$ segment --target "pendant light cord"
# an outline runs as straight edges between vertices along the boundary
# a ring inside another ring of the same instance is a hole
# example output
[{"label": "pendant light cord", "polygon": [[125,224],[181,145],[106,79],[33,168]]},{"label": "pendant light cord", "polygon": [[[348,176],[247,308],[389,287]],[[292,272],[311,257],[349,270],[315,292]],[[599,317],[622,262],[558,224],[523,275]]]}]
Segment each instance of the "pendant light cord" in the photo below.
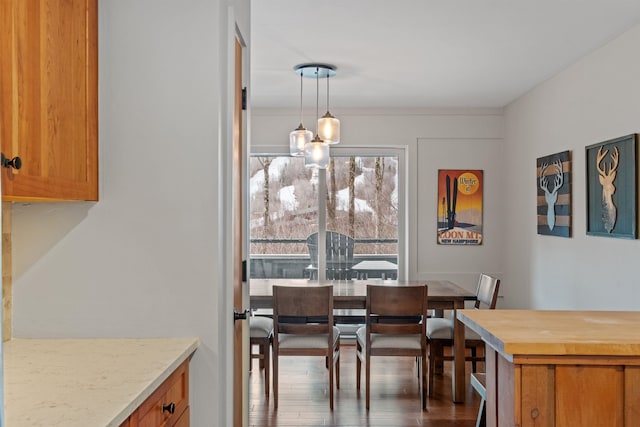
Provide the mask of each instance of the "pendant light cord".
[{"label": "pendant light cord", "polygon": [[329,112],[329,76],[329,72],[327,72],[327,112]]},{"label": "pendant light cord", "polygon": [[303,120],[303,73],[301,70],[300,75],[300,87],[301,85],[300,94],[300,123],[302,126]]},{"label": "pendant light cord", "polygon": [[316,88],[317,86],[316,95],[316,135],[318,135],[318,127],[317,120],[319,117],[319,67],[316,67]]}]

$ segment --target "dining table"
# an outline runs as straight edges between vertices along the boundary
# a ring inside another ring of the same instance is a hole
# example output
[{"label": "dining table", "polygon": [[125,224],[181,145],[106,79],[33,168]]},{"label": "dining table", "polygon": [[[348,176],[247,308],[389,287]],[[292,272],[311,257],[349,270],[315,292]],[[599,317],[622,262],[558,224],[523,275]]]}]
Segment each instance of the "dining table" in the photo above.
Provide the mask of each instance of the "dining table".
[{"label": "dining table", "polygon": [[328,280],[324,281],[304,279],[250,279],[249,285],[250,309],[269,309],[273,307],[273,285],[296,286],[309,286],[332,285],[333,289],[334,309],[339,310],[366,309],[366,301],[367,285],[407,286],[412,285],[428,285],[428,309],[437,311],[448,310],[453,310],[454,332],[454,359],[452,365],[452,395],[454,403],[464,403],[466,391],[465,374],[465,331],[464,324],[456,317],[456,311],[465,308],[465,301],[475,301],[476,294],[448,280],[435,280],[407,281],[372,279],[368,280]]}]

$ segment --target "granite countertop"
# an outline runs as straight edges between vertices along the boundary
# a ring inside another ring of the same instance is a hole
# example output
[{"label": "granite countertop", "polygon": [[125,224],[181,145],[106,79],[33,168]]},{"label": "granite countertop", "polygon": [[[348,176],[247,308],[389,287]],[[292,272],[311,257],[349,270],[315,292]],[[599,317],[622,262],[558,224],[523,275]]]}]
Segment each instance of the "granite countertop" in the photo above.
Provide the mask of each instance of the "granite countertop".
[{"label": "granite countertop", "polygon": [[634,357],[640,356],[640,311],[581,311],[551,310],[500,310],[458,310],[457,315],[460,320],[477,333],[490,345],[499,352],[505,355],[578,355]]},{"label": "granite countertop", "polygon": [[198,338],[151,338],[147,339],[14,339],[4,343],[5,425],[24,427],[38,426],[55,427],[120,426],[137,407],[183,362],[196,350],[200,343]]}]

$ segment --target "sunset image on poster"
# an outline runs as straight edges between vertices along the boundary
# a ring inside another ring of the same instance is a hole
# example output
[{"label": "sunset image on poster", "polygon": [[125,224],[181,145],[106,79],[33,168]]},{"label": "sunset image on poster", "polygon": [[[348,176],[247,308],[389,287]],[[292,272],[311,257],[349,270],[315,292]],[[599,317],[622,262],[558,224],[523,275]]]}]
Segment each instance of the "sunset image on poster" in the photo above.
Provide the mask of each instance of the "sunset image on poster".
[{"label": "sunset image on poster", "polygon": [[438,200],[437,233],[438,244],[451,245],[482,245],[482,213],[483,191],[483,170],[438,170]]}]

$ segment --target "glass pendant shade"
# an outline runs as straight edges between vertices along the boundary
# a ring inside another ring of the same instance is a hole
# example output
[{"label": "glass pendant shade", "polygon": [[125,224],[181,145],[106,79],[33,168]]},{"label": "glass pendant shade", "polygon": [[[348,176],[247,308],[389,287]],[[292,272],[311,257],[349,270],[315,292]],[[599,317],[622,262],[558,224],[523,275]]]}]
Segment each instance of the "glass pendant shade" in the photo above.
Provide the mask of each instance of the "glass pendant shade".
[{"label": "glass pendant shade", "polygon": [[290,133],[290,155],[294,157],[301,157],[305,155],[305,145],[311,142],[313,136],[312,132],[303,127],[302,122],[298,127]]},{"label": "glass pendant shade", "polygon": [[329,156],[330,154],[329,145],[325,143],[317,136],[309,143],[305,145],[304,155],[305,157],[305,166],[308,168],[323,169],[327,169],[329,165]]},{"label": "glass pendant shade", "polygon": [[336,144],[340,142],[340,121],[336,118],[328,111],[327,111],[324,116],[318,119],[317,127],[319,136],[325,143],[330,144]]}]

